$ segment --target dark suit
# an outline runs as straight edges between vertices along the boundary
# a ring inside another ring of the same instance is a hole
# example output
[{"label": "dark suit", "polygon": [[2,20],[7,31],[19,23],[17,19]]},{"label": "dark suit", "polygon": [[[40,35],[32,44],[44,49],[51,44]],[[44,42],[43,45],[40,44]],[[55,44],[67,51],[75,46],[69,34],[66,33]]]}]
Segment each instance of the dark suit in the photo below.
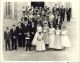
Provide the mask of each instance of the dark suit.
[{"label": "dark suit", "polygon": [[[31,42],[32,44],[32,41],[36,32],[36,27],[34,22],[32,22],[31,25],[31,31],[30,36]],[[33,25],[33,23],[34,23],[34,24]]]},{"label": "dark suit", "polygon": [[7,52],[7,48],[8,46],[9,50],[11,50],[10,45],[10,32],[5,31],[4,34],[4,36],[6,49]]},{"label": "dark suit", "polygon": [[70,21],[71,17],[71,8],[67,9],[66,9],[67,21]]},{"label": "dark suit", "polygon": [[60,16],[61,9],[62,8],[57,8],[57,10],[59,13]]},{"label": "dark suit", "polygon": [[10,32],[12,45],[12,50],[15,50],[13,49],[17,50],[17,31],[15,29],[14,32],[12,28],[10,31]]},{"label": "dark suit", "polygon": [[53,22],[53,27],[56,28],[56,23],[57,25],[56,18],[57,17],[54,17]]},{"label": "dark suit", "polygon": [[53,7],[52,9],[52,13],[55,15],[57,12],[57,8]]},{"label": "dark suit", "polygon": [[19,47],[22,47],[23,43],[23,32],[22,28],[20,28],[16,31],[18,31],[18,43]]},{"label": "dark suit", "polygon": [[51,24],[49,20],[48,25],[48,27],[51,28]]},{"label": "dark suit", "polygon": [[22,46],[25,47],[25,32],[27,32],[27,28],[25,28],[25,24],[21,23],[22,33],[22,38],[23,36],[22,41],[23,41],[22,44],[23,42]]},{"label": "dark suit", "polygon": [[65,8],[61,8],[60,17],[61,15],[61,20],[64,21],[65,15]]},{"label": "dark suit", "polygon": [[25,36],[28,38],[30,39],[28,39],[26,39],[27,43],[26,44],[26,52],[28,49],[28,47],[31,52],[31,48],[30,37],[30,35]]}]

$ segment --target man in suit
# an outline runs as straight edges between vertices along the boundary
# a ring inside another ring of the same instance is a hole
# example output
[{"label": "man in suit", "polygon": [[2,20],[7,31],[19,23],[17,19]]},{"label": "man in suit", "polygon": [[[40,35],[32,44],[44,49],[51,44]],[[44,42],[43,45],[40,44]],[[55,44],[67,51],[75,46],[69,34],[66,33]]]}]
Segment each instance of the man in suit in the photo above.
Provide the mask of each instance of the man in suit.
[{"label": "man in suit", "polygon": [[9,50],[11,50],[10,45],[10,32],[8,27],[6,27],[6,31],[4,32],[4,36],[6,49],[7,52],[7,46]]},{"label": "man in suit", "polygon": [[31,22],[31,35],[30,33],[31,37],[31,44],[32,42],[32,41],[36,32],[35,22]]},{"label": "man in suit", "polygon": [[67,21],[70,21],[71,17],[71,8],[68,8],[66,9]]},{"label": "man in suit", "polygon": [[30,34],[30,43],[32,47],[32,41],[36,31],[35,28],[36,30],[35,23],[36,22],[32,21],[32,18],[30,18],[27,26],[28,31]]},{"label": "man in suit", "polygon": [[24,22],[20,23],[20,27],[22,28],[22,47],[25,47],[25,32],[27,32],[27,31],[25,27],[25,23],[29,21],[22,21]]},{"label": "man in suit", "polygon": [[52,12],[54,15],[57,11],[57,4],[54,4],[56,5],[52,8]]},{"label": "man in suit", "polygon": [[17,50],[17,35],[16,26],[14,24],[12,29],[10,29],[11,40],[12,44],[12,50]]},{"label": "man in suit", "polygon": [[61,8],[60,17],[61,15],[61,20],[64,21],[65,15],[65,7],[64,9],[62,4]]},{"label": "man in suit", "polygon": [[23,43],[23,32],[20,21],[19,24],[17,31],[18,41],[19,48],[20,47],[22,47]]}]

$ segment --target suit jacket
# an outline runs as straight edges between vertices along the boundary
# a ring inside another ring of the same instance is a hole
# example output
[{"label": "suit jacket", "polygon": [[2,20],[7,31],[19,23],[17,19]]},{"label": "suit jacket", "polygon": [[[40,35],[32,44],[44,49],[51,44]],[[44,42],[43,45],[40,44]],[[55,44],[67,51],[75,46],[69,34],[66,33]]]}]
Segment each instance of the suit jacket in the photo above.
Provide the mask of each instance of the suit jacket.
[{"label": "suit jacket", "polygon": [[17,39],[17,34],[18,36],[17,31],[17,30],[12,31],[14,30],[12,29],[10,29],[10,35],[12,40]]},{"label": "suit jacket", "polygon": [[57,12],[57,8],[53,7],[52,12],[55,14]]},{"label": "suit jacket", "polygon": [[4,39],[6,40],[10,40],[10,32],[5,31],[4,34]]},{"label": "suit jacket", "polygon": [[60,16],[61,14],[61,16],[65,16],[65,8],[61,8]]},{"label": "suit jacket", "polygon": [[24,29],[20,28],[18,30],[18,38],[23,38],[24,35],[23,30]]},{"label": "suit jacket", "polygon": [[[35,32],[34,33],[36,32],[36,27],[34,22],[32,22],[31,25],[31,32]],[[34,23],[34,24],[33,25],[33,23]]]},{"label": "suit jacket", "polygon": [[66,13],[67,15],[71,15],[71,8],[67,9],[66,8]]}]

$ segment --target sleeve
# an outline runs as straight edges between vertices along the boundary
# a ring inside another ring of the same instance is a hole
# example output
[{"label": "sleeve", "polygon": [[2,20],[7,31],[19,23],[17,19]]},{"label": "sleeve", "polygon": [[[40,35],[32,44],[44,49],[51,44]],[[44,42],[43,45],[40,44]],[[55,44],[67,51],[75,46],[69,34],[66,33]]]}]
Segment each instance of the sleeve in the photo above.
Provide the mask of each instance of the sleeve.
[{"label": "sleeve", "polygon": [[4,32],[4,39],[6,39],[6,32]]}]

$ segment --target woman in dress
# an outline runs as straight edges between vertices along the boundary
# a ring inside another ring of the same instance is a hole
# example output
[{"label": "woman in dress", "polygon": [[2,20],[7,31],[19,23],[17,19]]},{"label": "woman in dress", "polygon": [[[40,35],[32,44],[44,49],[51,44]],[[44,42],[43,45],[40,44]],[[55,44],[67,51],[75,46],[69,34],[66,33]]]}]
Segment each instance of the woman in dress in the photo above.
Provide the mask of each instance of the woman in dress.
[{"label": "woman in dress", "polygon": [[39,34],[37,38],[36,49],[36,51],[44,51],[45,49],[45,45],[43,40],[43,36],[42,32],[39,32]]},{"label": "woman in dress", "polygon": [[40,24],[38,24],[37,27],[37,31],[34,36],[32,43],[33,46],[36,46],[37,40],[38,35],[39,37],[39,32],[43,31],[42,30],[42,28]]},{"label": "woman in dress", "polygon": [[50,38],[49,44],[49,48],[54,48],[54,44],[55,36],[55,27],[54,29],[52,24],[51,23],[51,28],[49,30],[49,40]]},{"label": "woman in dress", "polygon": [[43,32],[43,39],[47,49],[48,46],[49,44],[49,30],[48,23],[49,22],[45,21],[44,21],[43,25],[44,23]]},{"label": "woman in dress", "polygon": [[55,32],[55,38],[54,49],[60,50],[63,49],[61,45],[61,29],[60,31],[59,26],[57,26]]},{"label": "woman in dress", "polygon": [[62,26],[61,35],[61,44],[63,47],[63,48],[67,47],[71,47],[71,45],[70,41],[68,37],[68,32],[65,26],[63,28]]}]

